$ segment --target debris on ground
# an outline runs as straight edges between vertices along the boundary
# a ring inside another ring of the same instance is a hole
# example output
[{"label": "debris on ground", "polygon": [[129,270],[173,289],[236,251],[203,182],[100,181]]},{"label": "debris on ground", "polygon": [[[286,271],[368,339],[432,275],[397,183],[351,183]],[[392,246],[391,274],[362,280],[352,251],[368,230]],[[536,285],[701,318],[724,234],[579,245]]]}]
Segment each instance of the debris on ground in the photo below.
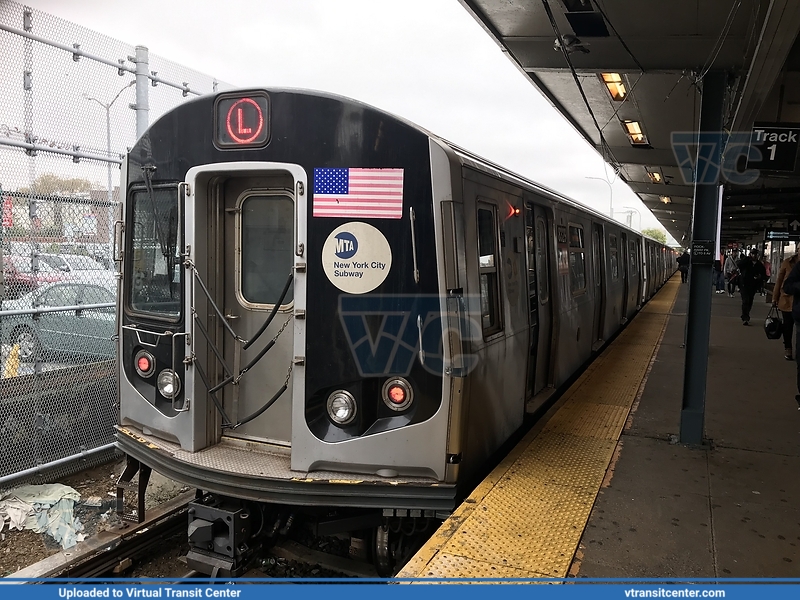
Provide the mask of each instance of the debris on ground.
[{"label": "debris on ground", "polygon": [[74,514],[74,504],[82,498],[76,490],[63,484],[26,485],[13,489],[0,496],[0,532],[5,526],[5,522],[9,520],[9,528],[21,531],[26,529],[38,533],[46,532],[65,549],[71,548],[84,539],[83,526],[80,521]]}]

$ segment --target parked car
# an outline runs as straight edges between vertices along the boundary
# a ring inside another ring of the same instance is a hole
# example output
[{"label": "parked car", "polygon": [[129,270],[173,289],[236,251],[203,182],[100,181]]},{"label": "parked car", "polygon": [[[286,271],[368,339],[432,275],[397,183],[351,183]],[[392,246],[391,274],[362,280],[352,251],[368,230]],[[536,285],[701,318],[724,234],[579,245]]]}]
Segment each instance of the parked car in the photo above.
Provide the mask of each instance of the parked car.
[{"label": "parked car", "polygon": [[67,274],[68,280],[107,286],[116,287],[116,271],[109,270],[92,258],[88,256],[72,254],[39,254],[40,261],[45,262],[53,268]]},{"label": "parked car", "polygon": [[33,270],[30,256],[4,255],[2,262],[4,285],[4,300],[13,300],[38,288],[41,284],[61,281],[66,278],[64,273],[55,269],[42,260],[38,261],[38,269]]},{"label": "parked car", "polygon": [[[19,344],[19,358],[23,361],[30,361],[57,355],[97,358],[115,356],[115,346],[112,340],[115,324],[115,306],[103,308],[73,308],[60,312],[19,315],[0,315],[0,330],[4,344]],[[78,307],[82,305],[114,304],[116,294],[105,286],[69,282],[46,284],[15,300],[3,303],[3,311],[26,310],[41,308]]]}]

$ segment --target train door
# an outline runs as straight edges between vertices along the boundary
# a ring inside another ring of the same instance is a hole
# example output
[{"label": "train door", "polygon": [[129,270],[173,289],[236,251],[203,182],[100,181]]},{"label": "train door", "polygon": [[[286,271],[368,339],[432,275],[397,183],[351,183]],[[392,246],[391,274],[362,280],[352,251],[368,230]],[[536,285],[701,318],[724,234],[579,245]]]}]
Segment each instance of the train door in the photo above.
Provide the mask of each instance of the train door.
[{"label": "train door", "polygon": [[288,446],[292,439],[293,395],[304,395],[304,369],[301,363],[293,365],[293,357],[305,354],[305,323],[295,313],[305,316],[305,274],[303,254],[306,247],[305,206],[306,173],[299,165],[262,162],[208,164],[191,168],[185,179],[191,198],[186,207],[186,247],[192,251],[187,271],[188,289],[185,311],[193,317],[188,330],[193,375],[187,378],[187,394],[193,397],[195,406],[208,406],[217,415],[214,436],[218,441],[220,434]]},{"label": "train door", "polygon": [[535,215],[532,202],[525,202],[525,230],[527,273],[527,287],[529,322],[529,346],[526,382],[526,397],[531,398],[535,393],[536,365],[539,337],[539,326],[536,266],[536,254]]},{"label": "train door", "polygon": [[601,346],[603,341],[603,331],[605,308],[605,262],[603,237],[603,225],[599,223],[594,223],[592,227],[592,255],[594,298],[593,341],[593,351]]},{"label": "train door", "polygon": [[535,264],[536,274],[538,310],[538,345],[535,378],[533,392],[534,396],[552,383],[551,372],[551,362],[554,350],[554,343],[552,334],[554,316],[551,295],[551,251],[552,242],[549,233],[553,227],[548,225],[548,217],[546,209],[540,206],[533,206],[534,222]]},{"label": "train door", "polygon": [[[279,300],[285,285],[292,272],[295,205],[291,175],[270,177],[249,177],[233,178],[220,185],[219,214],[224,214],[224,239],[219,257],[223,272],[223,299],[222,314],[233,332],[242,340],[250,340],[255,336]],[[256,359],[260,350],[273,338],[277,338],[275,346],[246,372],[237,383],[223,387],[223,402],[231,419],[237,421],[256,412],[284,383],[292,356],[293,336],[291,331],[283,335],[284,325],[290,325],[293,311],[293,290],[291,285],[270,326],[253,346],[249,347],[230,336],[224,336],[224,359],[236,374]],[[288,445],[291,441],[291,391],[287,390],[266,415],[231,431],[228,435]]]},{"label": "train door", "polygon": [[551,326],[548,253],[547,254],[548,241],[545,211],[531,202],[525,202],[525,220],[527,271],[530,337],[529,357],[527,373],[526,398],[530,399],[547,386],[549,374],[550,338]]},{"label": "train door", "polygon": [[622,279],[622,288],[623,292],[622,297],[622,307],[620,317],[623,323],[627,321],[628,311],[629,279],[629,262],[626,258],[627,250],[628,246],[626,233],[623,230],[620,234],[620,241],[619,245],[620,249],[619,256],[620,275]]}]

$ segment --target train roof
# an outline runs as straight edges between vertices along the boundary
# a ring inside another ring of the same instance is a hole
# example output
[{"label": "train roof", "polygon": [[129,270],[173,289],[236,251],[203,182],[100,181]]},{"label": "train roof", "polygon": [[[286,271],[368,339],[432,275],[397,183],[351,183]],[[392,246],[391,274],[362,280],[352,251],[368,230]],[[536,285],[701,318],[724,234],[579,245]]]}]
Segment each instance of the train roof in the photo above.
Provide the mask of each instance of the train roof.
[{"label": "train roof", "polygon": [[[592,216],[631,232],[661,244],[661,242],[621,223],[594,209],[571,198],[560,192],[527,178],[463,148],[452,142],[405,118],[362,101],[334,93],[303,88],[279,87],[267,87],[261,88],[248,87],[226,90],[215,95],[255,91],[263,91],[277,93],[285,93],[314,96],[352,104],[382,113],[422,133],[453,151],[464,164],[500,178],[510,180],[519,185],[546,196],[555,201],[563,203],[573,208],[589,212]],[[201,101],[210,95],[194,98],[187,102],[194,102]]]}]

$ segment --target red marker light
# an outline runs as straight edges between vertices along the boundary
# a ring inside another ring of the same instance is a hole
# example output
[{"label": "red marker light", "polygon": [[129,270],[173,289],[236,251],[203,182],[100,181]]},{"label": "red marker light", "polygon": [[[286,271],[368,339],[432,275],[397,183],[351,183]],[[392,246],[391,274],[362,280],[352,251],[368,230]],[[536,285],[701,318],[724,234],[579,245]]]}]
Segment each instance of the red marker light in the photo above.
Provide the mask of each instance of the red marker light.
[{"label": "red marker light", "polygon": [[148,378],[153,374],[155,367],[153,355],[145,350],[139,350],[136,354],[134,361],[135,368],[139,376],[144,378]]},{"label": "red marker light", "polygon": [[402,404],[406,399],[406,392],[401,386],[396,385],[389,387],[388,393],[390,400],[396,404]]}]

